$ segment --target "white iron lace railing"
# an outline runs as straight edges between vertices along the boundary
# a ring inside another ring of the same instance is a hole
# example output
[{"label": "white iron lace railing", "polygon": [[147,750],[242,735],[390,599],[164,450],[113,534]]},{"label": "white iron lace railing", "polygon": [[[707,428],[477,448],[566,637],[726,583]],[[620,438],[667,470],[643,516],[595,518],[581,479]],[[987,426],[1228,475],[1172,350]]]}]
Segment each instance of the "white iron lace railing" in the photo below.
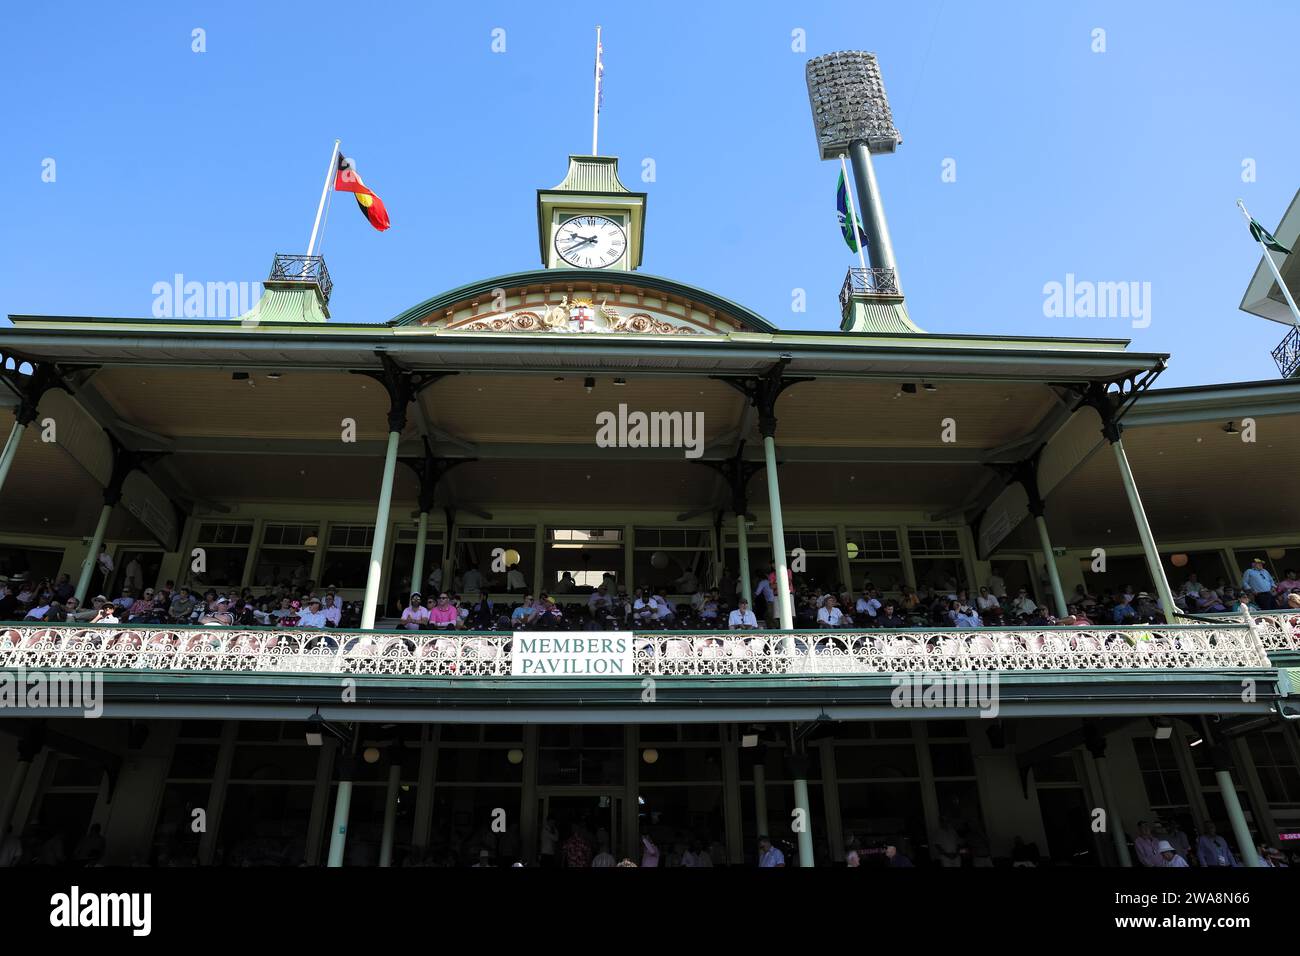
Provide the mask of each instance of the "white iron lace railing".
[{"label": "white iron lace railing", "polygon": [[[1258,630],[1239,620],[1211,624],[1128,627],[737,632],[634,632],[635,674],[683,676],[861,674],[990,670],[1019,671],[1254,668],[1271,666]],[[390,674],[467,678],[511,676],[512,632],[331,631],[224,628],[17,624],[0,626],[0,667],[189,672]]]},{"label": "white iron lace railing", "polygon": [[[1249,619],[1258,638],[1266,651],[1300,651],[1300,608],[1287,610],[1257,611],[1249,612]],[[1216,625],[1222,622],[1242,623],[1248,620],[1240,610],[1216,615],[1199,616],[1193,619]]]}]

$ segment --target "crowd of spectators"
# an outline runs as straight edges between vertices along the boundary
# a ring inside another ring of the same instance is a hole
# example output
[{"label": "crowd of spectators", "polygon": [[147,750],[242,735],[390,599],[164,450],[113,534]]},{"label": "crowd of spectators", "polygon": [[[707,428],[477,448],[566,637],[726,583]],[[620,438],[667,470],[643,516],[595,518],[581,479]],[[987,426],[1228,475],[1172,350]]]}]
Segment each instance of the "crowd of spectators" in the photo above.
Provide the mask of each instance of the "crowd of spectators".
[{"label": "crowd of spectators", "polygon": [[356,605],[345,601],[332,589],[318,589],[309,581],[296,587],[288,582],[260,589],[260,594],[249,588],[224,591],[211,588],[201,591],[168,581],[160,588],[124,586],[116,598],[98,594],[84,605],[77,599],[67,573],[54,580],[7,582],[0,597],[0,621],[17,622],[166,625],[184,626],[207,625],[318,628],[358,628],[361,616]]},{"label": "crowd of spectators", "polygon": [[[1196,867],[1233,868],[1245,865],[1232,842],[1219,833],[1215,823],[1207,820],[1198,828],[1170,819],[1158,819],[1154,821],[1138,821],[1132,843],[1134,864],[1141,867],[1154,868],[1174,867],[1179,868]],[[1295,862],[1293,854],[1288,855],[1264,842],[1254,847],[1262,865],[1266,867],[1289,867]]]},{"label": "crowd of spectators", "polygon": [[[627,588],[608,573],[599,587],[577,588],[568,573],[556,582],[555,592],[526,593],[519,567],[511,567],[507,580],[522,599],[491,597],[485,577],[473,567],[452,582],[465,591],[439,589],[411,594],[407,607],[390,609],[390,625],[400,630],[619,630],[746,630],[778,626],[775,567],[769,565],[767,573],[754,578],[747,598],[736,576],[723,568],[715,587],[703,587],[693,573],[673,586]],[[1085,585],[1077,585],[1063,617],[1021,587],[1009,589],[996,574],[975,590],[953,579],[885,592],[868,579],[856,590],[841,584],[830,587],[791,574],[794,625],[797,629],[880,628],[1153,625],[1167,623],[1167,614],[1155,594],[1130,584],[1094,595]],[[54,579],[9,581],[0,595],[0,621],[317,628],[356,628],[360,622],[360,605],[344,600],[334,589],[296,580],[254,589],[193,589],[168,581],[160,588],[124,586],[117,598],[97,595],[82,605],[67,574]],[[1252,611],[1300,608],[1300,575],[1292,568],[1276,583],[1257,557],[1236,589],[1220,576],[1212,587],[1190,571],[1174,595],[1178,613],[1197,615],[1237,612],[1244,601]],[[434,569],[429,584],[441,582],[442,569]]]}]

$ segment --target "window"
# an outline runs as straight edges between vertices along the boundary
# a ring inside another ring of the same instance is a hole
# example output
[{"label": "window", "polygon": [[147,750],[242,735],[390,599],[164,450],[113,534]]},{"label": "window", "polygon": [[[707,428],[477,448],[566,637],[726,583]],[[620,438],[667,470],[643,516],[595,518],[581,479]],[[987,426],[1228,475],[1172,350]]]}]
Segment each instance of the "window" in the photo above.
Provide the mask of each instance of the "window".
[{"label": "window", "polygon": [[336,588],[363,588],[366,584],[369,572],[369,563],[374,534],[374,525],[330,525],[328,543],[321,571],[321,583],[327,587]]},{"label": "window", "polygon": [[918,587],[927,587],[937,590],[955,590],[968,587],[968,581],[961,553],[960,540],[957,529],[909,529],[908,534],[908,543]]},{"label": "window", "polygon": [[253,528],[251,523],[201,523],[194,546],[203,550],[204,571],[193,571],[193,559],[185,565],[186,582],[194,586],[209,586],[232,587],[242,583],[245,564],[252,539]]},{"label": "window", "polygon": [[[465,577],[471,569],[476,569],[482,577],[484,591],[503,591],[507,584],[507,572],[510,567],[517,567],[524,577],[526,589],[531,588],[532,574],[536,559],[535,526],[502,526],[476,525],[457,528],[452,583],[444,582],[443,587],[465,590]],[[465,594],[466,598],[473,599],[473,595]]]},{"label": "window", "polygon": [[712,537],[709,530],[696,528],[636,528],[634,532],[633,579],[636,587],[666,588],[673,593],[692,593],[689,577],[693,576],[701,587],[710,586],[712,577]]},{"label": "window", "polygon": [[624,567],[624,532],[622,528],[546,528],[542,591],[564,593],[567,586],[566,574],[572,578],[574,591],[588,594],[612,576],[612,584],[622,578]]},{"label": "window", "polygon": [[1300,805],[1300,771],[1291,756],[1283,736],[1284,730],[1280,728],[1246,736],[1246,740],[1267,800],[1271,804]]},{"label": "window", "polygon": [[[1137,737],[1132,740],[1150,805],[1153,811],[1172,809],[1185,810],[1189,804],[1175,757],[1172,739],[1158,740],[1153,737]],[[1199,748],[1193,748],[1194,755]]]},{"label": "window", "polygon": [[258,586],[288,585],[302,588],[309,579],[315,551],[318,541],[319,526],[315,524],[278,524],[268,524],[264,527],[261,546],[258,553],[254,581]]},{"label": "window", "polygon": [[891,529],[846,529],[846,550],[850,565],[850,587],[875,587],[883,593],[899,594],[906,583],[906,578],[898,532]]},{"label": "window", "polygon": [[[842,583],[835,533],[832,529],[798,529],[785,532],[787,559],[794,575],[796,587],[802,586],[821,587],[829,591]],[[795,548],[802,549],[804,568],[802,572],[794,570]]]}]

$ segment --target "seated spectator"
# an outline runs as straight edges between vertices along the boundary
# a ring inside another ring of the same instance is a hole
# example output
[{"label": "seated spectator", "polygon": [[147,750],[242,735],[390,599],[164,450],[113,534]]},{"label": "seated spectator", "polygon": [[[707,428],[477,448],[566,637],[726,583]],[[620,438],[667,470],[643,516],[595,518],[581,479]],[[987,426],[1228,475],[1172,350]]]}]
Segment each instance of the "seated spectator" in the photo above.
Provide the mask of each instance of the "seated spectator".
[{"label": "seated spectator", "polygon": [[68,616],[68,621],[74,623],[85,623],[91,620],[105,601],[102,595],[93,598],[90,605],[82,606],[76,597],[69,598],[65,605]]},{"label": "seated spectator", "polygon": [[1132,604],[1132,595],[1124,594],[1112,610],[1112,621],[1116,624],[1129,624],[1136,623],[1138,615]]},{"label": "seated spectator", "polygon": [[1133,605],[1138,623],[1156,624],[1164,622],[1165,618],[1158,604],[1148,592],[1139,592]]},{"label": "seated spectator", "polygon": [[275,620],[271,615],[271,603],[263,599],[256,607],[251,614],[256,624],[263,626],[274,626]]},{"label": "seated spectator", "polygon": [[966,603],[958,607],[954,620],[955,626],[962,628],[977,628],[982,626],[983,622],[978,613]]},{"label": "seated spectator", "polygon": [[54,602],[53,594],[31,607],[25,616],[24,620],[33,621],[45,621],[49,615]]},{"label": "seated spectator", "polygon": [[124,587],[120,596],[112,601],[116,606],[123,611],[128,612],[131,607],[135,604],[135,600],[129,587]]},{"label": "seated spectator", "polygon": [[881,606],[878,592],[873,589],[864,589],[863,595],[855,603],[856,622],[862,626],[873,625],[878,623],[876,619]]},{"label": "seated spectator", "polygon": [[154,592],[153,588],[146,588],[140,596],[131,602],[130,606],[126,610],[126,620],[142,620],[152,611]]},{"label": "seated spectator", "polygon": [[668,597],[665,589],[661,588],[652,598],[655,610],[655,625],[662,628],[670,628],[676,622],[676,608]]},{"label": "seated spectator", "polygon": [[37,595],[37,587],[34,582],[28,581],[23,582],[19,587],[16,598],[18,604],[24,606],[30,606]]},{"label": "seated spectator", "polygon": [[1196,604],[1190,610],[1201,613],[1220,613],[1227,610],[1218,593],[1209,587],[1202,587],[1197,595],[1192,597]]},{"label": "seated spectator", "polygon": [[907,627],[906,621],[897,612],[895,603],[891,600],[884,603],[881,614],[876,617],[876,624],[882,628],[899,629]]},{"label": "seated spectator", "polygon": [[201,625],[232,626],[235,622],[235,616],[231,609],[227,598],[222,596],[215,599],[204,611],[197,621]]},{"label": "seated spectator", "polygon": [[339,627],[342,614],[342,606],[337,596],[332,590],[326,593],[324,604],[324,612],[326,617],[327,625],[331,627]]},{"label": "seated spectator", "polygon": [[564,571],[552,590],[559,594],[569,594],[574,592],[576,588],[576,582],[571,572]]},{"label": "seated spectator", "polygon": [[511,626],[516,629],[527,629],[535,624],[540,612],[534,605],[534,596],[526,595],[522,604],[513,610],[511,616]]},{"label": "seated spectator", "polygon": [[551,597],[543,593],[539,601],[540,611],[537,621],[537,627],[549,629],[562,629],[565,625],[564,612],[562,607]]},{"label": "seated spectator", "polygon": [[976,600],[976,610],[983,619],[995,623],[1001,620],[1003,613],[999,599],[989,591],[988,587],[981,587]]},{"label": "seated spectator", "polygon": [[1286,569],[1283,578],[1275,585],[1275,592],[1279,598],[1285,598],[1291,593],[1300,589],[1300,578],[1297,578],[1297,572],[1293,569]]},{"label": "seated spectator", "polygon": [[403,609],[400,624],[400,629],[423,629],[429,621],[429,611],[424,607],[422,597],[417,591],[410,596],[409,606]]},{"label": "seated spectator", "polygon": [[308,608],[300,614],[298,626],[303,628],[324,629],[327,624],[321,599],[317,597],[311,597],[308,602]]},{"label": "seated spectator", "polygon": [[96,624],[116,624],[120,623],[118,616],[119,610],[116,605],[104,599],[103,603],[99,609],[92,618],[89,623]]},{"label": "seated spectator", "polygon": [[637,588],[634,593],[635,597],[632,603],[632,622],[634,627],[647,628],[653,625],[657,616],[656,602],[652,597],[648,597],[642,588]]},{"label": "seated spectator", "polygon": [[703,625],[707,627],[716,627],[721,609],[720,597],[718,588],[713,588],[706,595],[697,610],[698,615]]},{"label": "seated spectator", "polygon": [[436,604],[429,612],[428,627],[441,630],[454,629],[458,626],[459,616],[457,609],[451,602],[450,595],[444,592],[437,595]]},{"label": "seated spectator", "polygon": [[198,603],[187,587],[181,587],[177,593],[172,598],[168,612],[169,619],[175,623],[188,623],[197,607]]},{"label": "seated spectator", "polygon": [[[608,587],[602,583],[589,597],[587,602],[589,613],[593,620],[602,625],[610,622],[615,617],[615,600],[610,596]],[[525,603],[531,606],[532,600],[530,596]]]},{"label": "seated spectator", "polygon": [[1010,612],[1013,616],[1026,615],[1033,615],[1037,609],[1037,605],[1032,599],[1028,597],[1026,589],[1022,588],[1018,590],[1016,597],[1010,602]]},{"label": "seated spectator", "polygon": [[493,602],[486,593],[480,591],[477,601],[468,610],[468,614],[463,616],[464,625],[470,629],[481,630],[491,629],[496,625],[496,620]]},{"label": "seated spectator", "polygon": [[754,612],[749,608],[748,600],[741,598],[736,609],[730,612],[728,626],[730,630],[745,629],[755,629],[759,626]]},{"label": "seated spectator", "polygon": [[1158,851],[1161,857],[1164,867],[1181,867],[1185,868],[1189,866],[1187,862],[1177,851],[1168,840],[1161,840],[1158,845]]},{"label": "seated spectator", "polygon": [[817,628],[835,628],[843,626],[843,616],[836,599],[833,595],[827,595],[822,602],[821,606],[817,612]]}]

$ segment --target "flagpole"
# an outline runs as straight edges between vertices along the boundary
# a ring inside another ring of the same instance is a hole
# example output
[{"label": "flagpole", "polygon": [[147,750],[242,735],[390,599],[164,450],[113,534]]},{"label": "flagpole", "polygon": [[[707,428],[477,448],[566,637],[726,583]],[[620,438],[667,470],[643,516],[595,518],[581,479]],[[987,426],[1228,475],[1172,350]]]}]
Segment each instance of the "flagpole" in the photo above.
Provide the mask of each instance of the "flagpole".
[{"label": "flagpole", "polygon": [[865,273],[867,268],[862,246],[862,240],[859,234],[858,217],[856,212],[855,203],[846,165],[845,154],[841,153],[839,157],[845,185],[845,191],[848,201],[850,215],[852,222],[850,233],[854,239],[861,267]]},{"label": "flagpole", "polygon": [[599,111],[600,101],[601,69],[600,57],[601,51],[601,28],[598,24],[597,30],[595,85],[593,105],[593,125],[592,156],[598,155],[597,148]]},{"label": "flagpole", "polygon": [[[1265,260],[1290,309],[1293,319],[1293,324],[1300,329],[1300,312],[1272,257],[1271,252],[1261,239],[1257,239],[1260,245]],[[1254,223],[1242,200],[1238,199],[1236,203],[1249,223]]]},{"label": "flagpole", "polygon": [[322,217],[327,197],[336,172],[340,141],[336,139],[333,146],[331,157],[317,211],[306,256],[312,256],[315,249]]}]

